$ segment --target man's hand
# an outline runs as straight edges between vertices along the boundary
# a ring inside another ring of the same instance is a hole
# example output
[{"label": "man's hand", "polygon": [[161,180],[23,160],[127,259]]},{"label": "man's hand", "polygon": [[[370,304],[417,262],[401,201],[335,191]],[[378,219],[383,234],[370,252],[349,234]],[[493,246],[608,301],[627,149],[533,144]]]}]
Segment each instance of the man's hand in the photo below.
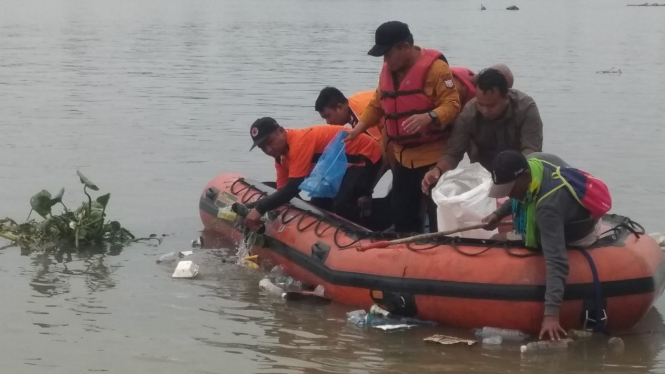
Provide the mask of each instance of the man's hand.
[{"label": "man's hand", "polygon": [[495,213],[491,213],[491,214],[485,217],[480,221],[485,224],[484,230],[491,231],[497,228],[500,222],[500,220],[499,216]]},{"label": "man's hand", "polygon": [[425,175],[421,183],[421,189],[424,195],[428,195],[431,187],[437,183],[441,176],[441,171],[438,167],[434,167],[429,171]]},{"label": "man's hand", "polygon": [[250,230],[255,231],[261,226],[261,219],[262,215],[259,211],[254,208],[249,212],[245,218],[244,222],[245,224]]},{"label": "man's hand", "polygon": [[348,131],[346,135],[343,139],[344,143],[348,143],[356,139],[360,134],[364,132],[363,126],[359,126],[361,125],[359,124],[351,130],[349,131]]},{"label": "man's hand", "polygon": [[371,215],[371,204],[372,200],[371,196],[363,196],[358,199],[357,202],[360,209],[361,210],[360,217],[367,217]]},{"label": "man's hand", "polygon": [[422,114],[415,114],[408,118],[404,121],[403,126],[405,131],[410,134],[414,134],[418,132],[423,128],[428,125],[434,122],[428,113],[424,113]]},{"label": "man's hand", "polygon": [[551,340],[559,340],[563,337],[568,336],[564,329],[560,325],[558,316],[545,315],[543,319],[542,325],[539,337],[541,340],[545,336],[549,335]]}]

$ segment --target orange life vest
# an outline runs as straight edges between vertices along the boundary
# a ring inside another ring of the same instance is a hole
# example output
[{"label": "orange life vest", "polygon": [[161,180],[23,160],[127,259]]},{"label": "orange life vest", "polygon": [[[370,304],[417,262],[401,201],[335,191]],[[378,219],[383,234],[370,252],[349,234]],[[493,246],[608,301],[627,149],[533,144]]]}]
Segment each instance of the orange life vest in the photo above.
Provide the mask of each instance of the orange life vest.
[{"label": "orange life vest", "polygon": [[415,114],[427,113],[435,108],[435,104],[429,97],[425,95],[423,90],[426,77],[431,66],[437,59],[446,60],[442,53],[431,49],[423,49],[423,53],[402,80],[398,88],[395,87],[392,72],[384,62],[380,77],[379,87],[381,91],[381,105],[384,111],[385,127],[389,140],[403,146],[418,145],[431,142],[445,138],[447,134],[446,130],[436,129],[432,124],[422,127],[418,133],[410,134],[404,130],[403,124],[406,119]]}]

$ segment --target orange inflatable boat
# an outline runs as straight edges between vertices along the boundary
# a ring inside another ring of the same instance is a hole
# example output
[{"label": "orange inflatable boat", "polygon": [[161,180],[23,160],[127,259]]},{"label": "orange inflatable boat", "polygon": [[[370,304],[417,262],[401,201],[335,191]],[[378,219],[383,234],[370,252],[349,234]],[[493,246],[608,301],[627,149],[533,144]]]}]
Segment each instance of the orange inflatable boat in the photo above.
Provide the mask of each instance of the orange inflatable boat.
[{"label": "orange inflatable boat", "polygon": [[[262,240],[250,250],[268,265],[281,265],[287,274],[308,284],[324,286],[326,298],[365,309],[376,303],[397,314],[439,322],[446,325],[470,328],[489,326],[517,329],[531,333],[539,332],[544,308],[545,263],[541,254],[530,251],[516,243],[502,243],[485,240],[445,237],[432,242],[403,245],[360,251],[359,246],[373,241],[399,238],[396,233],[374,233],[334,215],[316,208],[296,198],[278,210],[280,214],[266,224]],[[591,326],[599,317],[609,330],[620,330],[632,327],[643,317],[663,291],[665,279],[665,268],[662,249],[638,224],[625,217],[609,214],[603,221],[608,231],[591,247],[586,249],[587,259],[583,251],[571,249],[568,253],[570,266],[560,318],[564,329]],[[204,226],[237,243],[244,239],[242,221],[231,222],[218,219],[218,212],[234,203],[248,203],[274,191],[270,187],[234,174],[223,174],[207,185],[200,199],[200,212]]]}]

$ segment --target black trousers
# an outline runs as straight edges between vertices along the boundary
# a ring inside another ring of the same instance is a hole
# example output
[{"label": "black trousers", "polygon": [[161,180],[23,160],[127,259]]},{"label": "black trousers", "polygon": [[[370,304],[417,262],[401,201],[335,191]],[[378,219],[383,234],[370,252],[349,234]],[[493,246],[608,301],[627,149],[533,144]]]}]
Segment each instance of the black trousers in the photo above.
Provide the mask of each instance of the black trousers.
[{"label": "black trousers", "polygon": [[391,194],[391,214],[396,232],[407,233],[424,232],[424,224],[425,212],[429,218],[430,233],[437,231],[436,212],[436,206],[431,197],[422,193],[421,184],[424,175],[431,169],[432,165],[411,169],[405,167],[398,163],[393,168],[393,182]]},{"label": "black trousers", "polygon": [[366,225],[366,220],[361,217],[361,209],[358,204],[359,197],[367,196],[371,197],[375,180],[380,168],[380,161],[375,164],[368,160],[361,166],[353,166],[348,168],[340,186],[338,193],[335,198],[311,198],[310,203],[318,207],[332,212],[346,219],[361,225]]}]

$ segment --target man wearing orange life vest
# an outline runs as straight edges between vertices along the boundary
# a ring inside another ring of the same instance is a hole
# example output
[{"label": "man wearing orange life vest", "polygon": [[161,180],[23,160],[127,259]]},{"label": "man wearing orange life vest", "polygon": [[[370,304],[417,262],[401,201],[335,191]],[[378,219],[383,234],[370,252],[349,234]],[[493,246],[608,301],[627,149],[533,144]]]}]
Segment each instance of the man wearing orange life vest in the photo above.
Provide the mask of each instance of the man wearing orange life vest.
[{"label": "man wearing orange life vest", "polygon": [[424,228],[424,218],[421,213],[422,201],[426,202],[431,227],[436,227],[436,208],[432,200],[420,191],[420,181],[429,170],[443,154],[449,133],[447,127],[457,116],[461,107],[459,97],[452,78],[452,74],[445,58],[440,52],[415,46],[411,32],[406,24],[392,20],[381,25],[375,32],[375,45],[367,54],[377,57],[383,56],[384,62],[379,81],[379,85],[370,103],[361,116],[358,124],[344,140],[352,141],[367,129],[378,125],[383,117],[386,136],[393,145],[397,162],[393,170],[393,185],[391,207],[396,232],[422,232]]}]

